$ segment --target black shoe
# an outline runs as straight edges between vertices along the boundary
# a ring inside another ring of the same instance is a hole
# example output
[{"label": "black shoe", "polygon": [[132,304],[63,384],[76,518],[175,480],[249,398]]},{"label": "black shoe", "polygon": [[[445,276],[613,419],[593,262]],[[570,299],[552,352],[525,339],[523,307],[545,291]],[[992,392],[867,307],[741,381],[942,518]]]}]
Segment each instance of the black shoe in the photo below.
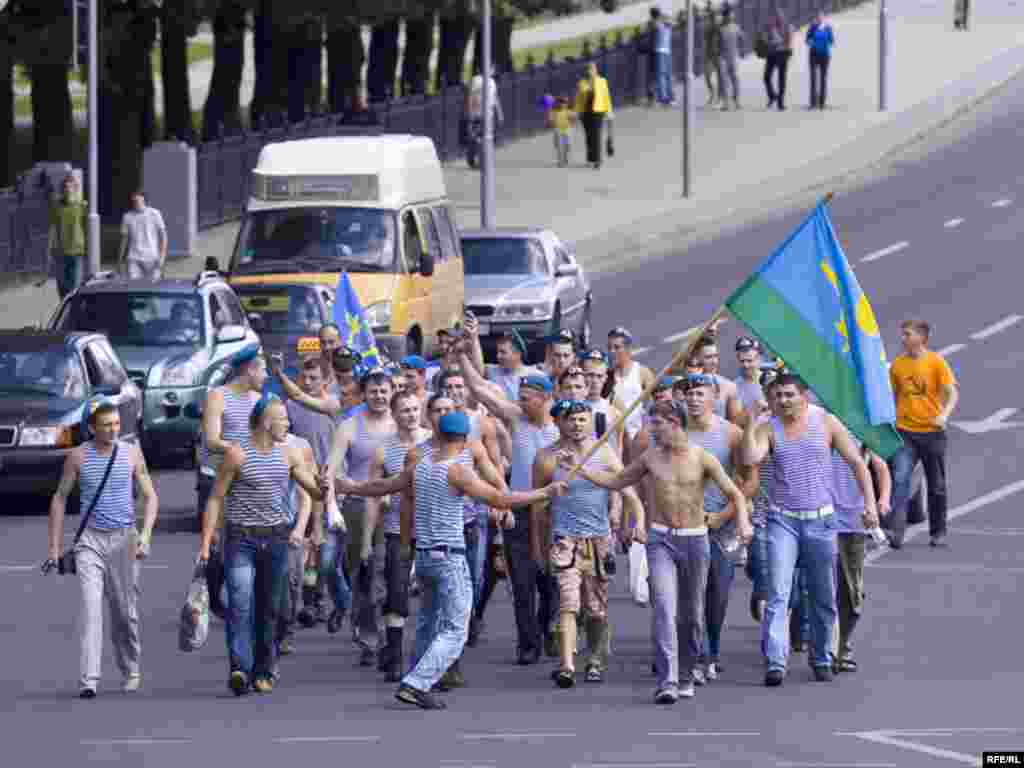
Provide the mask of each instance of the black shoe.
[{"label": "black shoe", "polygon": [[343,624],[346,612],[336,609],[331,613],[327,623],[327,630],[329,634],[335,634],[339,632]]},{"label": "black shoe", "polygon": [[313,612],[308,607],[304,607],[298,612],[296,619],[300,626],[307,629],[314,627],[316,623],[316,618]]},{"label": "black shoe", "polygon": [[782,685],[785,676],[783,671],[779,670],[769,670],[766,675],[765,680],[765,685],[768,687],[777,687]]},{"label": "black shoe", "polygon": [[831,682],[833,679],[833,673],[831,667],[827,666],[815,666],[813,669],[814,679],[818,682]]},{"label": "black shoe", "polygon": [[775,97],[770,95],[768,98],[768,102],[766,108],[766,109],[770,109],[775,103],[776,99]]},{"label": "black shoe", "polygon": [[371,649],[365,648],[360,652],[359,666],[364,667],[372,667],[375,663],[377,654]]},{"label": "black shoe", "polygon": [[97,695],[96,689],[87,687],[81,689],[79,694],[79,698],[84,700],[88,700],[95,699]]},{"label": "black shoe", "polygon": [[470,621],[466,645],[469,647],[476,647],[478,643],[481,632],[483,621],[474,616]]},{"label": "black shoe", "polygon": [[555,674],[555,681],[558,688],[565,689],[575,687],[575,672],[568,670],[558,670]]},{"label": "black shoe", "polygon": [[901,536],[898,537],[890,532],[888,535],[889,541],[889,546],[893,549],[897,550],[902,549],[903,545],[903,537]]},{"label": "black shoe", "polygon": [[239,670],[231,671],[229,679],[228,686],[238,697],[245,695],[249,690],[249,681],[247,675]]},{"label": "black shoe", "polygon": [[402,703],[413,705],[425,710],[441,710],[446,709],[446,704],[431,693],[417,690],[408,685],[402,684],[398,688],[395,694],[395,698]]},{"label": "black shoe", "polygon": [[521,666],[526,666],[538,663],[540,658],[540,653],[539,649],[533,648],[531,649],[523,650],[518,653],[517,664]]}]

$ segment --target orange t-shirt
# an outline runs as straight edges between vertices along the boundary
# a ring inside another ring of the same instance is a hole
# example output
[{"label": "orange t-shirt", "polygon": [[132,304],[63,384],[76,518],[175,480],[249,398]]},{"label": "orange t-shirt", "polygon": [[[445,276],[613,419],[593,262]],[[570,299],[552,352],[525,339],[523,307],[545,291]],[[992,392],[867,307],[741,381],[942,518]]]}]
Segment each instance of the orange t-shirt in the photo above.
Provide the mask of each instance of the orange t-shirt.
[{"label": "orange t-shirt", "polygon": [[916,359],[902,354],[894,360],[889,371],[896,404],[896,425],[898,429],[914,432],[933,432],[939,429],[933,422],[943,407],[942,389],[957,384],[954,375],[948,364],[940,355],[930,351]]}]

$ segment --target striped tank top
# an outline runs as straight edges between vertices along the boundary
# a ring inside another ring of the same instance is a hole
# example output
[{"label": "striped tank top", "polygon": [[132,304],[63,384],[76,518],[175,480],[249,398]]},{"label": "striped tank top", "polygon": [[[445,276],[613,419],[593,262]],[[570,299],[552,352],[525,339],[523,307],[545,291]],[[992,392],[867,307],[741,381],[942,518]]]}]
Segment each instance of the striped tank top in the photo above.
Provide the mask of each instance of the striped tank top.
[{"label": "striped tank top", "polygon": [[542,427],[532,426],[525,417],[521,417],[511,437],[512,447],[510,490],[515,491],[527,491],[532,489],[532,469],[534,460],[538,451],[553,444],[558,438],[559,432],[555,424],[549,423]]},{"label": "striped tank top", "polygon": [[[723,418],[715,416],[708,431],[687,430],[688,438],[691,443],[699,446],[713,455],[722,465],[728,474],[733,473],[732,454],[729,446],[728,433]],[[704,497],[705,512],[715,513],[720,512],[728,505],[728,501],[716,483],[710,479],[705,484]]]},{"label": "striped tank top", "polygon": [[792,440],[786,439],[781,422],[776,416],[769,419],[773,435],[773,448],[771,501],[774,507],[794,511],[809,511],[832,504],[831,457],[822,422],[824,412],[820,408],[812,407],[808,410],[806,427],[802,435]]},{"label": "striped tank top", "polygon": [[[833,502],[835,508],[838,531],[846,533],[857,533],[865,531],[862,517],[865,507],[865,500],[855,476],[848,463],[837,453],[833,451],[831,457]],[[859,450],[863,451],[861,442],[851,435],[851,439]]]},{"label": "striped tank top", "polygon": [[[112,467],[106,484],[97,502],[88,526],[94,529],[107,531],[127,528],[135,524],[135,514],[133,492],[132,445],[119,441],[118,455]],[[93,441],[84,444],[84,453],[79,475],[80,514],[84,515],[91,505],[111,459],[111,454],[98,454]]]},{"label": "striped tank top", "polygon": [[[585,479],[577,474],[568,484],[568,491],[564,496],[554,497],[551,501],[552,523],[552,534],[570,537],[604,537],[610,535],[610,528],[608,516],[609,492]],[[606,452],[602,450],[587,460],[585,466],[591,470],[609,471],[610,467],[604,457]],[[558,467],[554,474],[554,479],[559,482],[568,476],[568,472]]]},{"label": "striped tank top", "polygon": [[359,482],[368,480],[370,462],[374,454],[394,432],[393,424],[391,430],[381,433],[371,433],[367,428],[365,411],[360,411],[355,415],[356,425],[355,433],[348,446],[346,457],[348,476],[353,480]]},{"label": "striped tank top", "polygon": [[[383,445],[384,457],[384,471],[385,477],[397,476],[403,472],[406,458],[409,452],[417,443],[419,437],[428,437],[428,433],[424,430],[417,430],[412,445],[403,445],[397,432],[388,436]],[[382,522],[384,533],[397,535],[400,533],[401,493],[392,495],[390,505],[385,508]]]},{"label": "striped tank top", "polygon": [[264,454],[256,450],[248,438],[241,444],[246,456],[228,492],[224,506],[225,522],[239,526],[274,526],[288,523],[286,500],[289,490],[290,471],[284,456],[282,445],[274,443],[269,453]]},{"label": "striped tank top", "polygon": [[[222,387],[218,389],[223,394],[224,406],[221,431],[222,441],[240,444],[249,438],[250,430],[249,420],[253,409],[260,397],[260,393],[248,391],[240,395],[235,394],[229,387]],[[209,470],[206,474],[216,474],[223,460],[223,453],[209,451],[204,435],[201,446],[201,466]]]},{"label": "striped tank top", "polygon": [[758,382],[750,381],[741,376],[735,380],[738,397],[744,409],[750,411],[756,403],[764,398],[762,387]]},{"label": "striped tank top", "polygon": [[432,441],[428,441],[420,446],[420,459],[415,469],[414,479],[415,497],[415,536],[417,549],[427,549],[443,545],[465,549],[464,524],[463,518],[464,496],[450,487],[448,480],[449,467],[454,464],[472,465],[473,459],[467,448],[453,458],[435,462]]}]

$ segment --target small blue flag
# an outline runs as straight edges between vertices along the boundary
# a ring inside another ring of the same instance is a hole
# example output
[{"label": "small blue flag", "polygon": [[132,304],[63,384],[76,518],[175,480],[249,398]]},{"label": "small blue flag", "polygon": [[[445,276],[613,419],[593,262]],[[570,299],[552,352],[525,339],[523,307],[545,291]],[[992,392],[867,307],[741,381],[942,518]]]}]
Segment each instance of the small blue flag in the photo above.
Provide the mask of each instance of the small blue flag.
[{"label": "small blue flag", "polygon": [[380,365],[379,354],[373,333],[367,321],[364,311],[348,277],[347,272],[343,271],[338,280],[333,307],[334,321],[340,329],[342,344],[360,353],[364,363],[371,368]]}]

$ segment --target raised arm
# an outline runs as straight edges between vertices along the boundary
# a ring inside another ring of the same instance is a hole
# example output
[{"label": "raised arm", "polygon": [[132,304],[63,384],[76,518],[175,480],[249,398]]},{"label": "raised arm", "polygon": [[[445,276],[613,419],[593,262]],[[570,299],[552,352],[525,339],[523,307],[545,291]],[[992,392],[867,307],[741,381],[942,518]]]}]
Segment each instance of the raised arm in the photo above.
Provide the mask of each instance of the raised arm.
[{"label": "raised arm", "polygon": [[63,465],[62,474],[56,491],[51,499],[48,526],[48,545],[49,559],[55,561],[60,557],[64,531],[64,521],[66,513],[67,499],[74,490],[78,482],[81,463],[81,449],[74,449],[66,457]]},{"label": "raised arm", "polygon": [[135,444],[133,460],[133,477],[138,494],[142,500],[144,509],[143,523],[137,555],[142,559],[149,554],[149,547],[159,508],[159,500],[148,469],[144,455],[140,447]]},{"label": "raised arm", "polygon": [[305,392],[286,375],[282,369],[277,368],[274,372],[281,384],[282,388],[290,399],[294,400],[306,408],[333,418],[337,417],[343,409],[339,400],[332,396],[328,395],[322,398],[313,397]]},{"label": "raised arm", "polygon": [[483,404],[486,408],[507,423],[513,423],[522,417],[523,412],[519,405],[510,401],[493,390],[488,382],[475,370],[464,349],[460,349],[459,354],[460,365],[465,376],[466,384],[479,402]]}]

